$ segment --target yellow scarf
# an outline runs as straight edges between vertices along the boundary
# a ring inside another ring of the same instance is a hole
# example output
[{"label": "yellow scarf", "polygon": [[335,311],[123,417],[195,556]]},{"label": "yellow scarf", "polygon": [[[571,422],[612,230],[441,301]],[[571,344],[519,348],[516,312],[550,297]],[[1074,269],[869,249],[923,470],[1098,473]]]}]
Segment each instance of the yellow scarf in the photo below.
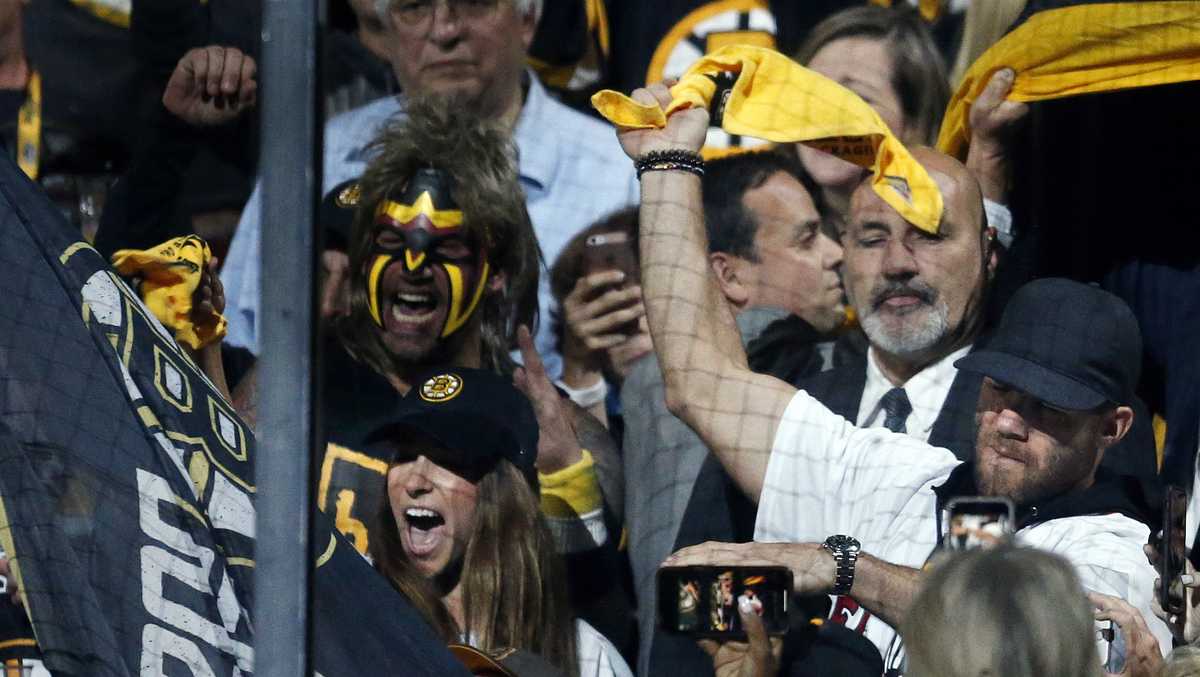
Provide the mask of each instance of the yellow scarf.
[{"label": "yellow scarf", "polygon": [[119,250],[113,256],[113,265],[123,276],[137,276],[142,278],[140,293],[146,305],[163,324],[173,330],[177,340],[196,350],[225,337],[227,321],[220,313],[209,317],[196,324],[192,318],[192,299],[200,283],[203,269],[211,258],[210,248],[204,240],[196,236],[176,237],[149,250]]},{"label": "yellow scarf", "polygon": [[756,137],[775,142],[801,142],[873,171],[872,186],[876,193],[909,222],[928,232],[937,232],[943,208],[942,196],[933,180],[888,128],[875,111],[857,95],[837,83],[799,65],[774,50],[747,46],[728,46],[695,62],[671,90],[672,101],[665,112],[660,107],[642,105],[615,91],[603,90],[592,97],[592,103],[602,116],[621,128],[664,128],[668,114],[690,107],[708,108],[718,86],[709,76],[724,72],[739,74],[724,106],[722,126],[728,133]]},{"label": "yellow scarf", "polygon": [[1200,80],[1200,2],[1171,1],[1086,4],[1037,13],[986,51],[969,69],[949,105],[939,134],[938,148],[948,154],[964,158],[970,135],[968,120],[971,104],[976,100],[995,71],[1008,67],[1017,73],[1008,99],[1023,102],[1054,99],[1085,94]]}]

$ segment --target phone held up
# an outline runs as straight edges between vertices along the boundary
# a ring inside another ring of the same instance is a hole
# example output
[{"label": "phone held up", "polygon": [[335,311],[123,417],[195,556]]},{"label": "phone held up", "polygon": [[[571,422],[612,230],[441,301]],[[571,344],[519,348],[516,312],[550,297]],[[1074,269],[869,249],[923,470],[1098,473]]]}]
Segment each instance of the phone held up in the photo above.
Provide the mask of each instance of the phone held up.
[{"label": "phone held up", "polygon": [[976,496],[953,498],[945,505],[944,522],[947,526],[943,540],[943,546],[949,551],[964,551],[979,548],[988,548],[1011,542],[1015,531],[1015,508],[1011,500],[1003,497]]},{"label": "phone held up", "polygon": [[[611,231],[588,236],[585,240],[584,253],[584,272],[588,275],[596,273],[616,270],[625,273],[625,282],[619,287],[624,287],[637,284],[640,273],[635,254],[636,243],[625,231]],[[638,320],[633,320],[615,328],[615,332],[631,336],[638,333]],[[601,290],[598,295],[607,290]]]},{"label": "phone held up", "polygon": [[1162,531],[1158,535],[1157,547],[1159,554],[1157,569],[1160,587],[1157,592],[1160,605],[1168,615],[1177,617],[1176,622],[1181,627],[1185,624],[1187,611],[1186,594],[1181,577],[1185,571],[1186,548],[1186,517],[1188,497],[1186,491],[1174,485],[1166,487],[1162,513],[1163,519]]},{"label": "phone held up", "polygon": [[793,583],[792,572],[785,567],[763,566],[689,566],[661,568],[658,572],[658,616],[660,626],[668,632],[702,638],[745,639],[746,635],[738,611],[739,605],[745,601],[762,619],[768,635],[784,635],[788,629],[788,602]]}]

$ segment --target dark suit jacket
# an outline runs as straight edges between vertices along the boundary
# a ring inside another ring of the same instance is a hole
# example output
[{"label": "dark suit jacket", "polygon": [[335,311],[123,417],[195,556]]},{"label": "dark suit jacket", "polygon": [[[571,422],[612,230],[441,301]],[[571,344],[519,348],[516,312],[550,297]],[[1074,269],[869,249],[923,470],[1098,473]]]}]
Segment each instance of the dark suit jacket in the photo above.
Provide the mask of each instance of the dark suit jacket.
[{"label": "dark suit jacket", "polygon": [[[742,493],[711,452],[699,473],[675,542],[675,550],[707,541],[747,542],[753,539],[757,506]],[[973,460],[975,444],[975,417],[982,377],[960,370],[953,381],[940,414],[930,434],[929,444],[950,449],[961,461]],[[1139,477],[1150,500],[1159,500],[1156,457],[1150,416],[1144,404],[1139,400],[1134,402],[1135,423],[1127,437],[1107,452],[1101,465],[1114,473]],[[866,382],[866,355],[859,355],[852,361],[794,383],[835,412],[850,421],[856,420]],[[683,674],[712,675],[711,661],[689,638],[658,633],[653,640],[650,663],[651,674]],[[814,599],[805,611],[820,613]],[[974,345],[982,347],[982,339]]]}]

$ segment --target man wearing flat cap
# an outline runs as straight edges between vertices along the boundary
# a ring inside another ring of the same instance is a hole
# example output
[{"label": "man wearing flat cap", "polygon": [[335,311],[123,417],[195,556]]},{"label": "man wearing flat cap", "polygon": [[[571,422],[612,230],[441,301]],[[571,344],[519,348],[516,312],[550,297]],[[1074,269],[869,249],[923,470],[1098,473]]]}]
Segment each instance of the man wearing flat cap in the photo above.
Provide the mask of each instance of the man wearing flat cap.
[{"label": "man wearing flat cap", "polygon": [[[990,343],[955,364],[984,377],[976,407],[976,453],[973,461],[962,463],[951,451],[884,428],[859,429],[792,385],[749,371],[731,316],[705,267],[703,225],[699,218],[700,180],[692,171],[652,166],[642,172],[641,232],[643,296],[664,376],[668,406],[700,435],[744,493],[759,504],[754,544],[709,543],[680,551],[664,564],[779,564],[795,572],[795,593],[850,595],[867,611],[858,629],[882,651],[887,669],[901,669],[902,646],[893,628],[903,619],[920,584],[923,568],[947,527],[941,509],[952,496],[1003,495],[1017,505],[1017,543],[1058,553],[1073,563],[1085,589],[1119,597],[1140,610],[1162,649],[1170,649],[1170,633],[1150,612],[1155,574],[1141,551],[1150,533],[1147,512],[1126,480],[1098,469],[1105,451],[1127,434],[1134,416],[1130,404],[1139,375],[1142,342],[1134,315],[1120,299],[1095,287],[1063,279],[1037,280],[1020,289],[1010,302]],[[623,129],[618,136],[635,162],[654,151],[688,153],[698,149],[709,117],[702,108],[673,111],[662,129]],[[667,107],[671,94],[658,85],[633,95],[641,103]]]}]

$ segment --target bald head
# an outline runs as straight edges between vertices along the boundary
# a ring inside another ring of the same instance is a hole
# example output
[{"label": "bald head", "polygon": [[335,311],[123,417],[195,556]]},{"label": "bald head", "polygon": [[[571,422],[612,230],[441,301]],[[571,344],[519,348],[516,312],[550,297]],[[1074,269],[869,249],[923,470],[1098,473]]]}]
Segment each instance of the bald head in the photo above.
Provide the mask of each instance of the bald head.
[{"label": "bald head", "polygon": [[[950,223],[974,228],[976,233],[982,230],[986,221],[983,206],[983,196],[978,182],[965,166],[954,158],[928,147],[909,148],[910,153],[921,165],[935,182],[943,198],[944,210],[941,223]],[[852,220],[856,209],[862,210],[880,208],[891,209],[873,189],[871,183],[872,175],[868,173],[852,195],[850,211]]]},{"label": "bald head", "polygon": [[914,148],[909,150],[934,180],[943,197],[944,209],[938,232],[929,234],[907,221],[875,193],[868,179],[858,186],[852,196],[846,230],[843,238],[845,285],[849,297],[874,348],[892,356],[924,364],[941,358],[973,335],[981,316],[983,292],[990,277],[992,260],[987,242],[981,189],[973,176],[959,161],[929,148]]}]

